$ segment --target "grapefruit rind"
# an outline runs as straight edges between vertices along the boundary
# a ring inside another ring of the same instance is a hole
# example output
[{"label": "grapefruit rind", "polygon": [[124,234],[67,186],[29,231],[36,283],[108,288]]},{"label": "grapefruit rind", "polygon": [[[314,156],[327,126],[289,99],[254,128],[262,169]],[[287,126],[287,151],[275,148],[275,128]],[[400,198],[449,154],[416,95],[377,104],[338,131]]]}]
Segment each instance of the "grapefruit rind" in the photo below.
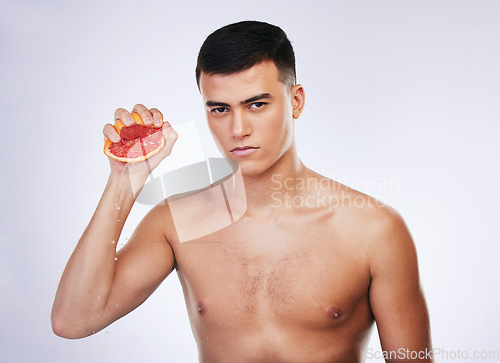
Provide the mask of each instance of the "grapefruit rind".
[{"label": "grapefruit rind", "polygon": [[[104,146],[104,151],[105,155],[118,161],[129,163],[134,163],[146,160],[147,159],[157,153],[162,149],[165,144],[165,139],[162,134],[160,141],[160,145],[158,147],[147,154],[134,158],[120,157],[115,155],[110,152],[109,148],[112,143],[110,139],[107,137]],[[119,135],[121,134],[121,129],[126,126],[122,122],[119,118],[113,126]],[[137,113],[132,113],[132,116],[136,122],[136,124],[144,125],[143,121]]]}]

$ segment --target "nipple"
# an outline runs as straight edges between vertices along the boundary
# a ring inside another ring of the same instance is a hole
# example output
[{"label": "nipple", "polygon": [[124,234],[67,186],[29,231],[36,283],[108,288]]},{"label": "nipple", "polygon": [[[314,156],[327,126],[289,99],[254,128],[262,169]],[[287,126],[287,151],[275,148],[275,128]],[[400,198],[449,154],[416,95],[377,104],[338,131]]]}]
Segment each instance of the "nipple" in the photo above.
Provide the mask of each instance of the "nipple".
[{"label": "nipple", "polygon": [[203,315],[204,314],[206,310],[206,306],[204,302],[203,301],[199,301],[198,304],[198,311],[200,315]]},{"label": "nipple", "polygon": [[332,307],[328,309],[327,314],[331,319],[335,319],[336,320],[340,318],[343,314],[342,310],[340,308],[336,307]]}]

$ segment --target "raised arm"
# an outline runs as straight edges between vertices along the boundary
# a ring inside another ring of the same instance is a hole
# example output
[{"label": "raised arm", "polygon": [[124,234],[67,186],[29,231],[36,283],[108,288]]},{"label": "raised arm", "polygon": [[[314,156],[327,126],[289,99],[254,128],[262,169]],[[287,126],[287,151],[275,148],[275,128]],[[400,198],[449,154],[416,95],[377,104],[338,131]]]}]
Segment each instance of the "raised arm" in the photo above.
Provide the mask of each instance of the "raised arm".
[{"label": "raised arm", "polygon": [[432,351],[429,319],[425,300],[420,286],[416,252],[412,239],[401,217],[394,211],[385,211],[383,217],[375,229],[371,246],[371,281],[369,298],[372,310],[376,321],[382,348],[388,358],[386,362],[404,362],[413,361],[432,362],[431,355]]},{"label": "raised arm", "polygon": [[[158,165],[162,159],[169,155],[178,136],[167,122],[163,123],[163,117],[157,109],[148,110],[142,105],[136,105],[133,111],[139,114],[146,125],[152,124],[163,125],[162,133],[167,142],[161,151],[145,161],[131,165],[110,159],[111,171],[107,184],[96,210],[68,262],[61,278],[52,309],[51,319],[53,331],[58,335],[67,338],[82,338],[100,330],[137,307],[152,293],[172,270],[174,265],[174,257],[170,246],[164,234],[165,219],[168,219],[168,206],[156,206],[146,216],[138,226],[128,242],[120,251],[116,251],[117,245],[122,229],[134,202],[135,191],[143,185],[152,169]],[[119,108],[114,116],[128,126],[135,122],[126,110]],[[119,141],[119,136],[109,123],[104,129],[104,134],[114,141]]]}]

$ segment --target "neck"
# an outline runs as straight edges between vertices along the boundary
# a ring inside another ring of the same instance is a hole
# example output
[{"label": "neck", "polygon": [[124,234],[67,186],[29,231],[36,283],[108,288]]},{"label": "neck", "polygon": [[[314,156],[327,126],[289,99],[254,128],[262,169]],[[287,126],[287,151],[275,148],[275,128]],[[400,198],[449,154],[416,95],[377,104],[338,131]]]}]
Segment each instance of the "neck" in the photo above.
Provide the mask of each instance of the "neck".
[{"label": "neck", "polygon": [[293,195],[297,193],[295,186],[299,180],[303,180],[309,175],[309,171],[300,160],[293,147],[289,152],[284,154],[274,165],[263,173],[258,175],[248,176],[243,175],[244,186],[246,198],[247,209],[247,213],[255,215],[268,216],[283,209],[283,203],[280,202],[284,194]]}]

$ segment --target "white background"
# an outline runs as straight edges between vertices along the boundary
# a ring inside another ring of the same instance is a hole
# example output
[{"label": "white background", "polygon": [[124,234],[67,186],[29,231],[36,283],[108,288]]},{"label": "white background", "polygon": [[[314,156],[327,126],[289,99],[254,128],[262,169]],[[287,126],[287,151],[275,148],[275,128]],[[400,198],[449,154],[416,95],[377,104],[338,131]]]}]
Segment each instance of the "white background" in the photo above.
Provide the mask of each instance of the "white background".
[{"label": "white background", "polygon": [[[82,340],[71,341],[56,337],[51,331],[49,315],[57,283],[68,258],[97,205],[108,176],[108,162],[102,151],[102,126],[112,120],[116,107],[132,108],[136,102],[161,109],[174,126],[195,119],[206,152],[214,153],[204,123],[204,112],[194,79],[195,57],[205,37],[219,27],[235,21],[250,19],[267,21],[284,28],[296,49],[298,80],[306,87],[306,109],[296,124],[298,151],[307,166],[327,176],[339,179],[392,205],[403,215],[414,238],[419,256],[421,278],[430,311],[434,346],[450,353],[500,350],[499,186],[500,2],[483,0],[357,1],[183,1],[1,1],[0,45],[1,159],[0,326],[0,362],[194,362],[198,359],[177,277],[174,272],[144,305],[100,333]],[[122,235],[122,243],[150,207],[135,205]],[[375,328],[369,347],[380,350]]]}]

